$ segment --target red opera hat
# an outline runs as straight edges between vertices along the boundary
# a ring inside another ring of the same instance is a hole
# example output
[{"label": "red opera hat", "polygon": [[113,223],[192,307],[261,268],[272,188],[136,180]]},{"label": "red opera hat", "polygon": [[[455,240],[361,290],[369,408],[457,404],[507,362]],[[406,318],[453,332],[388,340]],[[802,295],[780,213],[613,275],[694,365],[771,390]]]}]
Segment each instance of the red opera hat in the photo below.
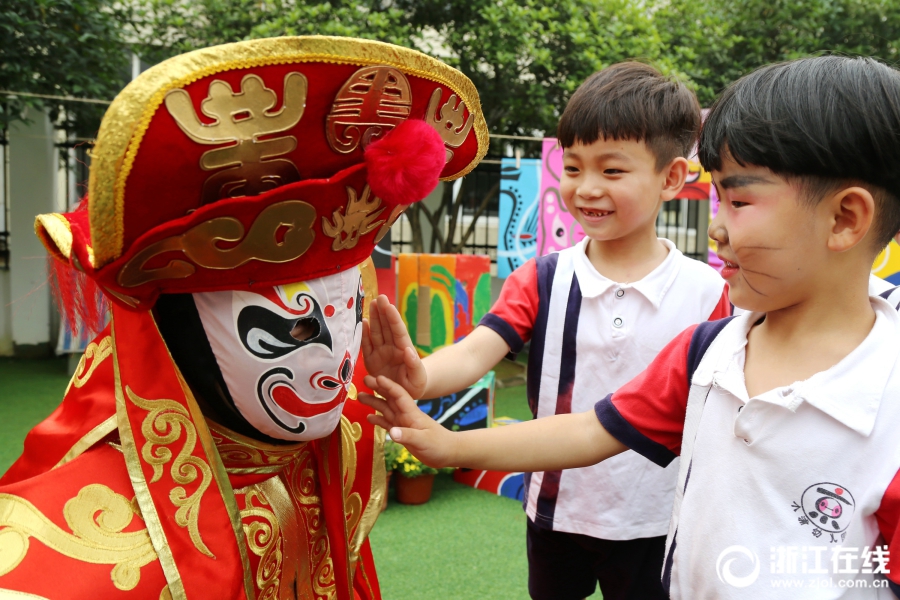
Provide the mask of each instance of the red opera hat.
[{"label": "red opera hat", "polygon": [[441,180],[455,179],[468,173],[487,152],[488,136],[476,89],[464,75],[435,59],[409,49],[367,40],[313,36],[255,40],[213,47],[174,57],[146,71],[116,97],[103,119],[92,157],[87,210],[37,216],[35,230],[54,257],[68,263],[95,281],[112,300],[132,309],[149,310],[160,293],[194,292],[221,289],[252,289],[320,277],[358,265],[370,255],[375,245],[410,203],[422,199]]}]

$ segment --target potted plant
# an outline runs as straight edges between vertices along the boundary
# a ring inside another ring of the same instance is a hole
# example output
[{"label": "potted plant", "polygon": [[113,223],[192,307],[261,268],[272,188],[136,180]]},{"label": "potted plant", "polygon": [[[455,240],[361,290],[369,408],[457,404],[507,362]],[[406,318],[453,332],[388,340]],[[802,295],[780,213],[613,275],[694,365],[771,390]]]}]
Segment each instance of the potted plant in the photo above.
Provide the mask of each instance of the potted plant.
[{"label": "potted plant", "polygon": [[[397,500],[404,504],[422,504],[430,500],[434,477],[439,471],[422,463],[417,459],[404,447],[393,442],[386,442],[386,448],[389,443],[400,449],[395,462],[395,468],[399,476],[396,483],[397,495]],[[441,469],[451,473],[453,469]]]}]

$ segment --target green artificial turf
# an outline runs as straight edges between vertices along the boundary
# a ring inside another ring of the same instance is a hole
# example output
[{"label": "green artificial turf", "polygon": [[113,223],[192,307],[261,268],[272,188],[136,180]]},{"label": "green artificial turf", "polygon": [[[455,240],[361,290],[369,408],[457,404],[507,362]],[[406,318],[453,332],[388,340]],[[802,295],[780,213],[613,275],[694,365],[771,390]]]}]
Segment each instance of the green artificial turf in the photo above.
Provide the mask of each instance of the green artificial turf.
[{"label": "green artificial turf", "polygon": [[[371,535],[371,542],[384,600],[527,599],[527,564],[525,550],[525,517],[519,502],[454,483],[449,474],[436,477],[432,501],[420,506],[405,506],[396,502],[392,491],[389,508],[380,516]],[[69,380],[66,358],[46,360],[21,360],[0,358],[0,474],[21,454],[23,439],[28,430],[51,413],[60,402]],[[495,396],[495,415],[525,420],[530,418],[524,386],[497,388]],[[599,592],[590,598],[601,598]]]},{"label": "green artificial turf", "polygon": [[509,417],[523,421],[532,419],[532,415],[527,403],[524,386],[516,386],[518,387],[502,388],[495,389],[494,412],[494,417]]},{"label": "green artificial turf", "polygon": [[383,596],[387,600],[473,599],[478,598],[527,599],[527,564],[525,552],[525,516],[518,501],[476,490],[454,482],[448,473],[436,477],[432,498],[428,503],[416,506],[400,505],[391,492],[388,509],[383,512],[370,535],[371,543]]},{"label": "green artificial turf", "polygon": [[50,414],[60,403],[70,378],[67,372],[67,357],[62,358],[39,360],[24,360],[0,358],[0,473],[4,473],[22,452],[24,436],[31,428]]}]

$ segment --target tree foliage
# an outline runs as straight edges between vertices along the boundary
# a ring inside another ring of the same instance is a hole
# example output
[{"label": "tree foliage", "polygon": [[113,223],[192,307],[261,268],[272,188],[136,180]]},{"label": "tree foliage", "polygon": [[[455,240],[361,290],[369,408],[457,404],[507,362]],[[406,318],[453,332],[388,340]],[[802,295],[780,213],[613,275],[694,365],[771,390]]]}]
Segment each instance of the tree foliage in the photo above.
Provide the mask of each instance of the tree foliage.
[{"label": "tree foliage", "polygon": [[567,98],[587,75],[609,64],[633,57],[653,61],[666,70],[671,69],[652,19],[641,3],[630,0],[564,0],[551,4],[536,0],[361,0],[355,2],[220,0],[135,0],[133,15],[143,57],[155,60],[193,49],[235,40],[282,35],[337,35],[376,39],[422,50],[456,67],[473,80],[480,94],[490,129],[498,134],[552,132]]},{"label": "tree foliage", "polygon": [[418,27],[433,34],[420,43],[423,49],[442,58],[466,74],[479,91],[489,127],[496,133],[532,135],[536,132],[554,133],[558,117],[568,98],[585,77],[604,66],[631,58],[651,61],[668,70],[659,35],[642,3],[631,0],[565,0],[549,3],[539,0],[409,0],[408,4]]},{"label": "tree foliage", "polygon": [[[105,0],[3,0],[0,10],[0,90],[50,95],[110,99],[127,83],[128,63],[128,50],[123,40],[121,20]],[[54,120],[64,109],[65,126],[77,134],[93,135],[105,106],[71,102],[48,101],[30,97],[0,95],[0,130],[11,122],[20,119],[26,106],[47,106]]]},{"label": "tree foliage", "polygon": [[312,2],[295,5],[290,10],[256,26],[252,29],[250,37],[268,37],[282,35],[320,35],[345,36],[377,40],[409,47],[415,47],[420,30],[410,22],[411,11],[376,0],[362,0],[355,2]]},{"label": "tree foliage", "polygon": [[[895,63],[900,43],[900,14],[893,0],[560,0],[551,3],[536,0],[4,0],[0,16],[0,89],[109,99],[127,80],[128,50],[133,49],[151,64],[173,55],[211,45],[259,37],[318,34],[350,36],[377,39],[422,50],[458,68],[471,78],[479,91],[490,131],[505,134],[552,134],[561,109],[578,84],[590,73],[614,62],[635,58],[653,63],[666,72],[679,74],[695,85],[702,104],[708,105],[727,84],[762,64],[825,52],[874,56]],[[74,122],[94,124],[100,109],[89,105],[73,106],[67,113]],[[24,103],[40,102],[21,98],[0,105],[0,126],[18,117]]]},{"label": "tree foliage", "polygon": [[694,82],[701,104],[708,106],[727,85],[745,74],[765,64],[825,53],[833,53],[854,56],[874,56],[892,64],[897,63],[900,44],[900,15],[895,0],[734,0],[727,2],[712,0],[669,0],[654,13],[654,22],[676,66]]},{"label": "tree foliage", "polygon": [[153,62],[195,49],[248,39],[286,35],[330,35],[375,39],[400,45],[412,46],[416,31],[409,25],[408,16],[403,10],[376,0],[360,0],[353,2],[335,2],[279,0],[132,0],[130,4],[130,24],[135,32],[136,48],[144,59]]}]

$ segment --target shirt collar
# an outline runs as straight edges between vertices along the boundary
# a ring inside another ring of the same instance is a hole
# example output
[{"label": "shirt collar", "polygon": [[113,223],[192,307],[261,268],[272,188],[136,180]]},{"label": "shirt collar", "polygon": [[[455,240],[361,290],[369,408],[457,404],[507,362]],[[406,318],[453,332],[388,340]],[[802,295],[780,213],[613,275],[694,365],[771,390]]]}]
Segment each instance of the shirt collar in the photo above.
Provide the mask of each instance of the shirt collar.
[{"label": "shirt collar", "polygon": [[576,253],[574,261],[574,266],[581,292],[583,297],[596,297],[601,295],[612,288],[621,289],[634,289],[644,296],[658,309],[663,298],[674,282],[680,268],[679,258],[682,254],[669,239],[657,238],[667,248],[668,253],[663,262],[641,280],[631,283],[622,283],[616,282],[600,274],[587,257],[587,246],[591,239],[586,237],[575,247]]},{"label": "shirt collar", "polygon": [[829,370],[819,373],[795,386],[795,395],[863,435],[868,436],[873,430],[882,398],[900,352],[896,341],[900,332],[900,318],[894,308],[881,298],[870,298],[871,303],[876,313],[876,320],[871,331],[861,344],[840,362]]},{"label": "shirt collar", "polygon": [[[900,335],[900,317],[895,309],[883,299],[873,296],[870,301],[876,314],[875,324],[863,342],[836,365],[805,380],[759,395],[760,400],[773,401],[793,411],[804,401],[864,436],[870,435],[875,425],[879,407],[900,352],[900,346],[895,342]],[[710,364],[712,378],[716,384],[746,402],[747,394],[743,374],[746,340],[750,327],[764,315],[757,313],[745,313],[722,331],[716,349],[718,358]],[[698,371],[700,378],[694,378],[694,383],[703,384],[697,379],[707,379]]]}]

